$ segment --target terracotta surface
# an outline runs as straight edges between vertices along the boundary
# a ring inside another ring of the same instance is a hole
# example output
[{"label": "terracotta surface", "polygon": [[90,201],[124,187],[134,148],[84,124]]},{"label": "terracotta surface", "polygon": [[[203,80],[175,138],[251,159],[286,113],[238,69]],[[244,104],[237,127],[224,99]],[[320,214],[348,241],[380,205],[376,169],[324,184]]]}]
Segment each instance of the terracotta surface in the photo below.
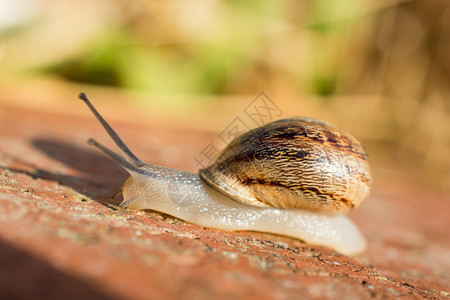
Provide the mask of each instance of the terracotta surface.
[{"label": "terracotta surface", "polygon": [[[139,212],[116,209],[117,202],[107,198],[126,180],[127,174],[100,153],[86,145],[86,139],[93,136],[110,146],[106,135],[86,109],[85,118],[55,113],[42,113],[2,104],[0,113],[0,299],[225,299],[232,298],[261,299],[321,299],[328,298],[357,299],[366,298],[445,299],[449,297],[450,267],[450,201],[444,197],[399,181],[383,179],[378,180],[368,201],[351,215],[369,241],[369,248],[365,256],[354,258],[346,257],[327,248],[304,244],[300,241],[275,235],[243,232],[228,232],[198,227],[156,212]],[[199,150],[188,146],[194,142],[207,143],[210,136],[200,132],[139,127],[134,124],[121,122],[113,125],[146,161],[183,168]],[[151,131],[160,144],[171,143],[180,147],[173,160],[150,142],[142,142],[140,136]]]}]

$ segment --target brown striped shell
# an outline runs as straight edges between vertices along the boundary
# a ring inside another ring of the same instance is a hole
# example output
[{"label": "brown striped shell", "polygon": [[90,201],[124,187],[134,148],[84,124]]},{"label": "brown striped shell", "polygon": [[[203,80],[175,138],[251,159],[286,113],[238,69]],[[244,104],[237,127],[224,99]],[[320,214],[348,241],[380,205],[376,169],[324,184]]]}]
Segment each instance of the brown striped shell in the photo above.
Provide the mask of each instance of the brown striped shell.
[{"label": "brown striped shell", "polygon": [[315,210],[330,213],[344,212],[361,204],[368,195],[371,183],[370,169],[367,155],[361,144],[351,135],[325,122],[305,117],[295,117],[275,121],[249,131],[237,137],[225,148],[213,164],[199,172],[200,177],[213,187],[227,194],[234,199],[247,205]]}]

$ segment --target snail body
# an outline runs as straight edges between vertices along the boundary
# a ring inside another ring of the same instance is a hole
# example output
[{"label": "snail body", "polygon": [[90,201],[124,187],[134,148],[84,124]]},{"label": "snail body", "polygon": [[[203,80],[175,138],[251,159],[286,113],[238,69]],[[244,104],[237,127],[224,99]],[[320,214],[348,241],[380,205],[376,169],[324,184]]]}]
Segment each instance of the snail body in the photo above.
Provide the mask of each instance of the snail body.
[{"label": "snail body", "polygon": [[[123,153],[125,159],[91,139],[89,143],[103,151],[131,174],[122,189],[123,200],[119,207],[138,210],[153,210],[168,214],[197,225],[226,230],[244,230],[264,232],[294,237],[312,244],[328,246],[350,256],[363,252],[366,246],[365,240],[353,222],[342,213],[360,204],[369,193],[370,177],[367,158],[363,149],[353,137],[337,129],[328,137],[322,132],[332,125],[309,118],[295,118],[276,121],[248,132],[232,141],[213,164],[197,174],[144,163],[132,153],[90,103],[83,93],[78,97],[85,102],[102,124]],[[303,139],[303,148],[296,147],[292,141]],[[275,141],[276,147],[270,146],[269,140]],[[341,138],[339,144],[336,138]],[[313,128],[320,128],[314,132]]]}]

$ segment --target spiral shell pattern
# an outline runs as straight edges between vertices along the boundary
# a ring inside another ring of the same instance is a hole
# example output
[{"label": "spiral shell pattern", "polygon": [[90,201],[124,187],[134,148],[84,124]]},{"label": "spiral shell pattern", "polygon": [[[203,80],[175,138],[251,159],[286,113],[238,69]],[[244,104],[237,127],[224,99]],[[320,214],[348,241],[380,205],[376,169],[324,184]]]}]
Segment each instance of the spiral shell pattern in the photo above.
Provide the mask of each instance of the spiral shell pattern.
[{"label": "spiral shell pattern", "polygon": [[327,123],[315,119],[303,117],[296,117],[274,121],[249,131],[239,136],[226,147],[213,164],[199,172],[200,177],[213,187],[227,194],[237,201],[250,205],[302,209],[332,213],[345,212],[360,205],[369,194],[371,182],[370,168],[367,155],[362,145],[351,135]]}]

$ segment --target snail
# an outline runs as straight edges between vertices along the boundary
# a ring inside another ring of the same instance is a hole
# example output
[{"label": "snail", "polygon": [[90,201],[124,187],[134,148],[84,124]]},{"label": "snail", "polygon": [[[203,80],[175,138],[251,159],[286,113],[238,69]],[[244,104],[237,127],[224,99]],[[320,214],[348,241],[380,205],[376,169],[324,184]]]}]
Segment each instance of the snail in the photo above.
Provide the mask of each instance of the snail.
[{"label": "snail", "polygon": [[89,143],[102,151],[127,171],[130,175],[122,188],[123,200],[119,207],[136,210],[152,210],[168,214],[196,225],[226,230],[240,230],[264,232],[293,237],[311,244],[327,246],[347,255],[361,254],[365,249],[366,241],[354,223],[344,214],[362,203],[369,193],[371,182],[370,169],[366,152],[359,142],[349,134],[325,122],[305,117],[299,117],[277,120],[246,132],[233,140],[210,166],[200,170],[198,174],[145,163],[136,157],[92,105],[85,94],[81,93],[78,97],[84,101],[123,153],[124,158],[90,138]]}]

